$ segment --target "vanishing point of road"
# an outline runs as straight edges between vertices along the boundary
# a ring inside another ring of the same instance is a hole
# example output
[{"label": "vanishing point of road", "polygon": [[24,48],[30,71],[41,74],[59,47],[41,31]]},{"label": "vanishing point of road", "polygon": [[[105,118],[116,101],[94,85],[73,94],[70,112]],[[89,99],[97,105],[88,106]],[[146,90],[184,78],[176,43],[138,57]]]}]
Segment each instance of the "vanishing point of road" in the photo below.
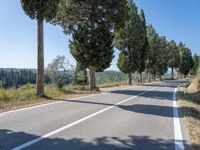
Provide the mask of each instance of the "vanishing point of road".
[{"label": "vanishing point of road", "polygon": [[181,81],[166,81],[162,82],[156,82],[139,86],[122,86],[104,89],[101,93],[65,101],[28,108],[4,113],[0,113],[0,150],[18,150],[22,149],[33,150],[122,150],[183,150],[185,147],[185,140],[181,132],[181,125],[176,104],[174,91],[176,87]]}]

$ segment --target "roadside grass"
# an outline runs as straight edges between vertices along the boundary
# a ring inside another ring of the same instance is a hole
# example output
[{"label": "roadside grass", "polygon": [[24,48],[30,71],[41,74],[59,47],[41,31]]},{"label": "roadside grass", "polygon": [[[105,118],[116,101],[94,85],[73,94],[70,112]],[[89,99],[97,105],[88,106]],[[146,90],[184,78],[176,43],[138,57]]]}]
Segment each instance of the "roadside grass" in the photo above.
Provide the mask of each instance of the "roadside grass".
[{"label": "roadside grass", "polygon": [[200,142],[200,91],[198,91],[193,93],[187,91],[189,90],[185,87],[179,87],[178,90],[178,97],[179,101],[178,102],[181,109],[184,122],[186,125],[187,129],[189,133],[190,144],[191,144],[194,150],[200,150],[200,146],[199,148]]},{"label": "roadside grass", "polygon": [[[43,98],[38,98],[36,95],[36,85],[32,84],[27,84],[17,89],[13,88],[8,89],[4,89],[0,88],[0,112],[16,109],[32,106],[40,104],[48,103],[72,98],[93,94],[99,93],[99,88],[104,88],[118,86],[124,85],[128,85],[126,80],[121,82],[113,82],[101,84],[97,85],[97,87],[96,91],[90,92],[89,90],[89,86],[87,85],[83,86],[77,85],[73,85],[73,84],[65,86],[61,89],[59,89],[53,85],[46,85],[45,88],[45,97]],[[133,81],[133,85],[138,85],[139,83],[135,81],[134,83]],[[143,82],[147,82],[149,81],[145,81]]]},{"label": "roadside grass", "polygon": [[59,89],[52,85],[46,85],[45,88],[45,97],[43,98],[38,98],[36,95],[36,86],[32,84],[28,84],[16,89],[12,88],[8,89],[0,89],[0,112],[3,111],[11,110],[40,104],[48,103],[56,101],[61,100],[83,96],[95,93],[93,92],[89,92],[87,87],[85,86],[72,86],[74,85],[67,86],[62,89]]},{"label": "roadside grass", "polygon": [[102,88],[111,87],[124,85],[128,85],[127,82],[128,81],[123,81],[121,82],[115,82],[105,83],[97,85],[98,88]]}]

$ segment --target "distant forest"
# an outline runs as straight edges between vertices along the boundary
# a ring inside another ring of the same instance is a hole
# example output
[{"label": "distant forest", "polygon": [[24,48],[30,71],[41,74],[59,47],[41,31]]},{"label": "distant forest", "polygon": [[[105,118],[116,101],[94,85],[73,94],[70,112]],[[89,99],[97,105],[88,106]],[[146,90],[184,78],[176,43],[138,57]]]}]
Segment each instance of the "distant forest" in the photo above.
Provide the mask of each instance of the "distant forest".
[{"label": "distant forest", "polygon": [[[34,69],[14,69],[0,68],[0,87],[5,88],[18,88],[23,85],[30,83],[31,84],[35,84],[36,82],[36,70]],[[97,84],[101,84],[105,83],[114,82],[127,81],[127,75],[126,75],[123,73],[116,71],[106,71],[104,72],[96,73],[96,78]],[[64,82],[67,84],[73,83],[74,79],[74,72],[72,71],[71,70],[68,74],[67,81]],[[51,82],[50,78],[46,75],[45,76],[45,83],[47,84],[51,84]]]},{"label": "distant forest", "polygon": [[[7,88],[12,88],[10,87],[17,88],[21,86],[29,83],[31,84],[35,84],[36,82],[36,70],[32,69],[8,69],[2,68],[4,69],[0,69],[0,87]],[[50,83],[50,78],[49,80],[48,76],[45,76],[45,83]]]}]

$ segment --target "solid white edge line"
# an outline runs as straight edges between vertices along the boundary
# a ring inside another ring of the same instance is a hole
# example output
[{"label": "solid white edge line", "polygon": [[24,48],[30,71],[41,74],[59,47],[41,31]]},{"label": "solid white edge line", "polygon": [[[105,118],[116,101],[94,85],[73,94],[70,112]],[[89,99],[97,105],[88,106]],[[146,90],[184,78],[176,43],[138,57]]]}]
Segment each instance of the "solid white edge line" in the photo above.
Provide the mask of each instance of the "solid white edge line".
[{"label": "solid white edge line", "polygon": [[113,108],[114,107],[131,100],[142,95],[143,95],[148,92],[153,90],[154,89],[158,87],[153,87],[155,88],[152,88],[135,96],[129,98],[115,104],[113,104],[113,105],[96,112],[79,120],[78,120],[67,125],[55,130],[44,135],[40,137],[34,139],[28,142],[16,147],[10,150],[21,150],[34,144],[40,142],[40,141],[53,135],[67,129],[80,123],[91,118],[108,110]]},{"label": "solid white edge line", "polygon": [[178,110],[177,106],[177,102],[176,97],[177,88],[175,88],[173,95],[173,109],[174,125],[174,134],[175,146],[175,150],[183,150],[185,149],[184,146],[182,134],[181,127],[180,123]]}]

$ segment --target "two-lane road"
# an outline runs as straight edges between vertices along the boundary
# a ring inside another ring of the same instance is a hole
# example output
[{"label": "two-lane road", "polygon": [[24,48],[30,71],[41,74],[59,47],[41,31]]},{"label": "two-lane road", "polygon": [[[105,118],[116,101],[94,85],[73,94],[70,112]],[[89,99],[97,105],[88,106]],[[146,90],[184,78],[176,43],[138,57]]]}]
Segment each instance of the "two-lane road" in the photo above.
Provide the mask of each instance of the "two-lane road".
[{"label": "two-lane road", "polygon": [[168,81],[165,82],[146,84],[142,86],[124,87],[119,87],[111,88],[100,94],[65,101],[47,105],[43,105],[38,107],[0,114],[0,150],[18,149],[29,149],[33,150],[37,149],[42,150],[91,150],[95,149],[102,150],[128,149],[139,150],[166,150],[183,149],[182,141],[185,139],[176,139],[176,135],[179,138],[180,131],[179,126],[176,121],[180,121],[176,115],[176,108],[173,99],[175,87],[181,82],[179,81]]}]

